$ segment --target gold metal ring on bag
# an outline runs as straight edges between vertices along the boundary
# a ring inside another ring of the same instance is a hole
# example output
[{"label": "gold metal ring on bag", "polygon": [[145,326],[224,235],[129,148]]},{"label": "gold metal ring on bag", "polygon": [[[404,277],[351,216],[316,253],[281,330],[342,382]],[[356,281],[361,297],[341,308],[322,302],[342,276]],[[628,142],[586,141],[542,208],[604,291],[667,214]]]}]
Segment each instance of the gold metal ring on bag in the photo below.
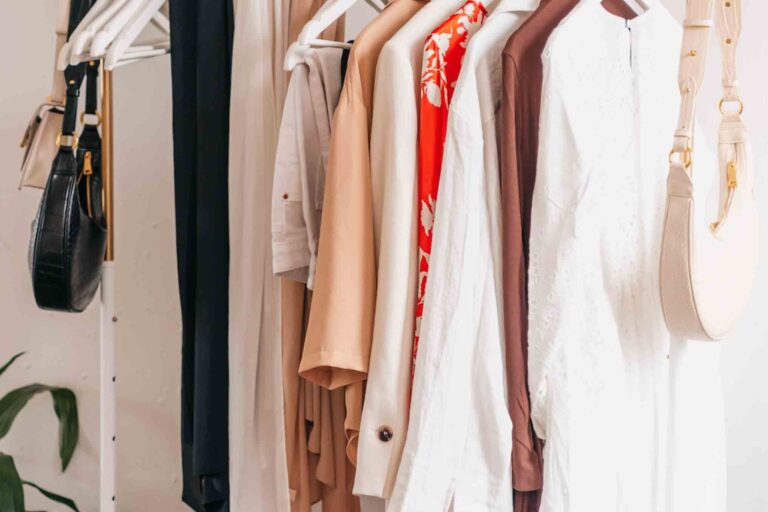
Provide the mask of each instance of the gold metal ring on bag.
[{"label": "gold metal ring on bag", "polygon": [[744,105],[741,99],[727,100],[724,98],[722,98],[719,103],[718,107],[722,116],[726,114],[724,107],[726,103],[737,102],[739,106],[738,115],[741,115],[744,111]]},{"label": "gold metal ring on bag", "polygon": [[673,158],[675,154],[682,153],[683,157],[681,162],[687,170],[691,166],[692,162],[692,152],[690,146],[684,150],[684,151],[680,152],[673,149],[670,151],[668,159],[670,164],[674,163],[674,158]]},{"label": "gold metal ring on bag", "polygon": [[[76,150],[78,146],[79,142],[79,137],[75,134],[71,134],[73,135],[68,135],[65,137],[71,137],[73,141],[73,143],[70,147],[74,150]],[[63,136],[66,136],[61,133],[59,133],[56,138],[56,145],[57,147],[61,147],[61,140]]]},{"label": "gold metal ring on bag", "polygon": [[100,126],[102,123],[102,119],[100,114],[98,113],[92,113],[82,112],[80,116],[80,120],[81,124],[85,124],[85,116],[88,115],[96,116],[97,120],[96,127]]}]

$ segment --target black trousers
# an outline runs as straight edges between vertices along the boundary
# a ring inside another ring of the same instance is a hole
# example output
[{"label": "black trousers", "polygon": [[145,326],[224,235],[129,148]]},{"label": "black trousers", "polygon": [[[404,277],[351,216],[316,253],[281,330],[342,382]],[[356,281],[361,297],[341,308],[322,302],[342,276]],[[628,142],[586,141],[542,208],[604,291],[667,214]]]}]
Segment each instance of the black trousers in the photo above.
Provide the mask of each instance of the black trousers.
[{"label": "black trousers", "polygon": [[229,112],[233,26],[233,0],[170,0],[175,199],[178,272],[182,320],[182,460],[184,480],[183,501],[197,512],[225,512],[229,511],[228,458],[228,273],[229,269],[228,192]]}]

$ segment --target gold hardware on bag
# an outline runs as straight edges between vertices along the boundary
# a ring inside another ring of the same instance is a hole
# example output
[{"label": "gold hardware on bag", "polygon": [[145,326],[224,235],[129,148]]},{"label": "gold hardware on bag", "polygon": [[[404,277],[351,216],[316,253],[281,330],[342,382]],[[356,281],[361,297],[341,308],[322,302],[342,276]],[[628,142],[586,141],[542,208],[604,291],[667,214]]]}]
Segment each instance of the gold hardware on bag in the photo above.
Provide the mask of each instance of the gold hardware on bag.
[{"label": "gold hardware on bag", "polygon": [[737,167],[735,161],[728,162],[726,174],[727,178],[727,187],[730,189],[734,189],[738,186],[737,175]]},{"label": "gold hardware on bag", "polygon": [[735,195],[735,190],[738,185],[736,161],[732,160],[728,162],[726,169],[726,182],[728,190],[728,197],[725,208],[719,220],[710,224],[710,229],[714,234],[720,229],[726,220],[730,211]]},{"label": "gold hardware on bag", "polygon": [[78,146],[79,142],[79,138],[76,134],[66,135],[59,133],[56,139],[56,143],[57,147],[61,147],[62,143],[62,140],[64,137],[71,138],[72,142],[69,146],[74,150],[76,150]]},{"label": "gold hardware on bag", "polygon": [[724,107],[726,103],[737,102],[739,106],[738,115],[741,115],[744,111],[744,105],[741,99],[729,100],[722,98],[719,103],[718,107],[721,114],[724,115],[726,114]]},{"label": "gold hardware on bag", "polygon": [[97,118],[97,122],[95,126],[98,127],[102,124],[102,119],[100,114],[98,113],[90,113],[82,112],[80,116],[80,120],[81,124],[86,124],[85,121],[85,116],[88,115],[94,116]]},{"label": "gold hardware on bag", "polygon": [[681,162],[686,169],[690,167],[692,163],[692,152],[690,147],[687,147],[684,151],[680,152],[673,149],[670,151],[668,159],[670,164],[674,163],[674,155],[682,153],[682,158]]},{"label": "gold hardware on bag", "polygon": [[91,175],[93,171],[92,162],[92,153],[88,150],[84,155],[83,174],[87,176]]},{"label": "gold hardware on bag", "polygon": [[91,192],[91,175],[93,174],[92,159],[92,153],[88,151],[84,153],[83,170],[83,175],[86,176],[86,198],[87,212],[89,217],[93,218],[93,214]]}]

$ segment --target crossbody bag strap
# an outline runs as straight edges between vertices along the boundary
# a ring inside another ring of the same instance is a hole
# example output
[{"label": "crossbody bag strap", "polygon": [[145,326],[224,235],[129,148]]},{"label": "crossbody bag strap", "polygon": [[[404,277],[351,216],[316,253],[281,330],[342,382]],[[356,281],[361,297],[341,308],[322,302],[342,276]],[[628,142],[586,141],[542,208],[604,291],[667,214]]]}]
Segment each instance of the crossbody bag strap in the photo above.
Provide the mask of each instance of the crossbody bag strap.
[{"label": "crossbody bag strap", "polygon": [[673,148],[670,154],[670,161],[673,165],[677,163],[687,168],[691,163],[696,99],[704,79],[711,30],[714,25],[714,21],[712,17],[714,1],[724,0],[688,0],[686,8],[678,81],[681,95],[679,121],[675,136]]},{"label": "crossbody bag strap", "polygon": [[[99,79],[100,61],[96,60],[87,62],[86,77],[85,110],[83,116],[83,122],[86,123],[96,125],[100,124],[98,111],[99,103]],[[92,116],[97,118],[94,122],[89,122],[84,116]]]},{"label": "crossbody bag strap", "polygon": [[709,35],[714,24],[712,17],[712,9],[715,0],[688,0],[683,25],[683,43],[681,48],[680,67],[678,74],[678,84],[680,88],[680,114],[676,131],[674,145],[670,154],[670,162],[674,161],[674,156],[679,155],[677,162],[686,167],[690,167],[693,142],[693,126],[696,108],[696,98],[703,82],[709,48]]},{"label": "crossbody bag strap", "polygon": [[[715,15],[715,24],[720,42],[723,61],[723,75],[722,79],[723,93],[723,102],[739,102],[739,110],[743,109],[739,93],[736,66],[736,53],[741,34],[742,0],[716,0]],[[723,106],[721,102],[721,111]]]}]

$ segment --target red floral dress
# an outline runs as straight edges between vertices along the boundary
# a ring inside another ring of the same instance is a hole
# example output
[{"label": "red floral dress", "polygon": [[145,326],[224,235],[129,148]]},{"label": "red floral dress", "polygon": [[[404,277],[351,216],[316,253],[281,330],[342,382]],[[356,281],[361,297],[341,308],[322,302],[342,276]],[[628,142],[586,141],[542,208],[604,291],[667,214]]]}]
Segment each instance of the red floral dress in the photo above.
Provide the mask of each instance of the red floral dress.
[{"label": "red floral dress", "polygon": [[418,183],[418,260],[419,268],[413,358],[414,369],[418,347],[420,327],[431,251],[433,222],[447,129],[449,106],[461,68],[462,61],[467,48],[468,40],[486,19],[487,12],[480,0],[468,0],[463,6],[432,32],[425,42],[421,80],[421,94],[419,130]]}]

